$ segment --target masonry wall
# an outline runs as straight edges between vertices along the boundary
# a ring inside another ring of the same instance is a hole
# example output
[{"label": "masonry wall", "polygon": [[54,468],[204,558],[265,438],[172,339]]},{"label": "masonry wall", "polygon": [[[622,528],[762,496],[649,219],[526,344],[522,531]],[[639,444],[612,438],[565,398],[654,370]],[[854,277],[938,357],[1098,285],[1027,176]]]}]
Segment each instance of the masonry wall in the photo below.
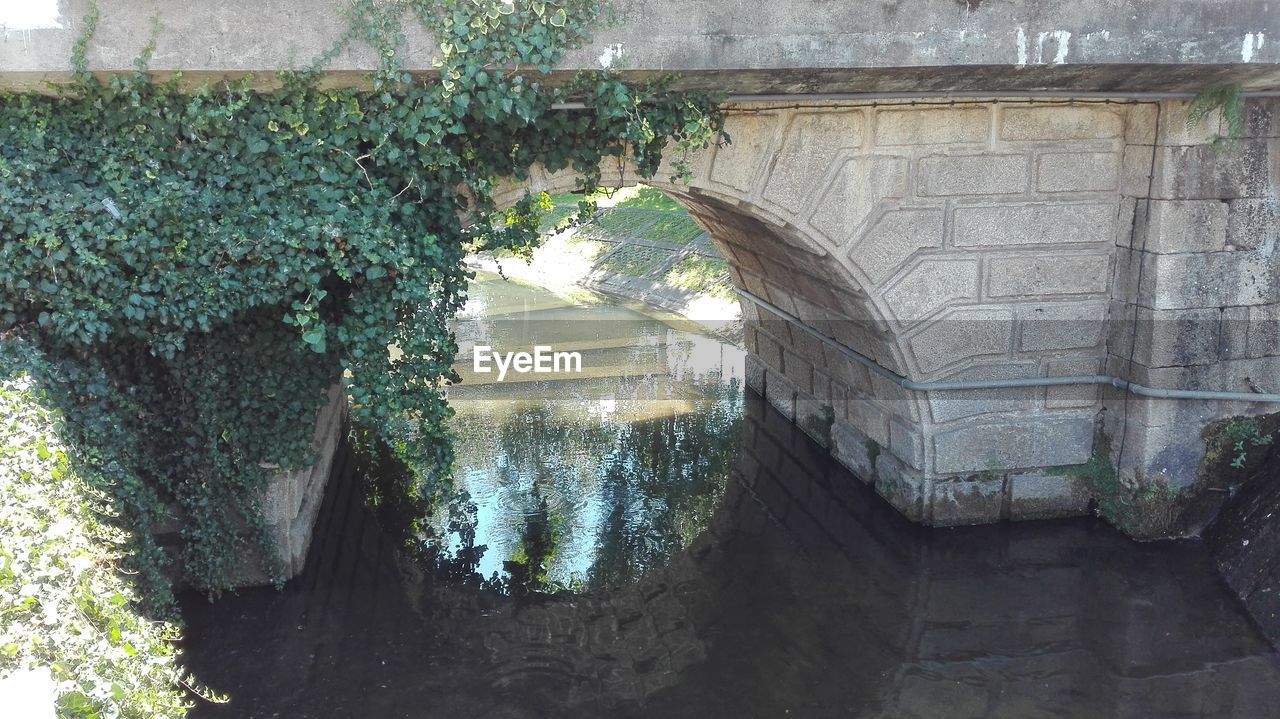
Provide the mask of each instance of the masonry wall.
[{"label": "masonry wall", "polygon": [[[1125,152],[1134,178],[1149,182],[1149,194],[1136,194],[1134,232],[1120,241],[1107,363],[1109,372],[1149,386],[1274,393],[1280,391],[1280,207],[1280,101],[1252,100],[1246,106],[1243,140],[1233,143],[1213,143],[1228,130],[1220,113],[1189,129],[1186,103],[1172,102],[1145,106]],[[1122,476],[1132,483],[1160,482],[1180,489],[1196,482],[1206,446],[1201,431],[1217,419],[1275,412],[1275,405],[1245,402],[1162,400],[1134,397],[1108,390],[1104,402]]]}]

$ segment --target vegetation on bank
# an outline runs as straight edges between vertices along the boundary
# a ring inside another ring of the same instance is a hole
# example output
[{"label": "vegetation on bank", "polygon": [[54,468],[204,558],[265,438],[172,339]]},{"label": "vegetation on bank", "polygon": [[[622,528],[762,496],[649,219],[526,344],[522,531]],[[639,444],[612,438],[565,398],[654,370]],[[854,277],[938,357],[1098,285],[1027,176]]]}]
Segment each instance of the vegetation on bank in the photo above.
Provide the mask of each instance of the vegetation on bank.
[{"label": "vegetation on bank", "polygon": [[180,689],[181,671],[176,660],[174,625],[142,614],[137,589],[118,568],[130,542],[110,520],[111,504],[104,490],[110,479],[86,467],[85,457],[61,440],[66,420],[43,385],[53,370],[23,343],[2,341],[0,349],[0,675],[20,669],[48,670],[57,687],[59,716],[80,718],[117,717],[152,719],[185,716],[188,699]]},{"label": "vegetation on bank", "polygon": [[[469,275],[462,258],[480,248],[526,253],[538,244],[547,197],[531,197],[499,213],[492,197],[502,178],[523,178],[531,165],[579,170],[585,193],[594,190],[604,158],[628,154],[641,173],[656,173],[662,154],[694,151],[718,139],[720,122],[712,97],[669,92],[669,78],[628,85],[606,70],[552,83],[549,72],[603,15],[597,0],[398,0],[352,0],[344,3],[349,30],[312,68],[279,75],[279,90],[255,92],[251,78],[185,91],[174,83],[154,84],[144,71],[153,46],[141,50],[136,74],[101,82],[88,71],[87,52],[99,16],[93,8],[73,52],[74,83],[55,96],[23,94],[0,96],[0,333],[46,358],[62,451],[73,454],[97,504],[89,514],[62,494],[74,480],[57,460],[19,470],[24,485],[46,484],[51,495],[22,494],[16,511],[57,514],[47,526],[109,541],[99,553],[68,558],[126,586],[118,572],[131,575],[136,593],[111,590],[105,607],[85,604],[86,623],[116,617],[124,652],[155,664],[146,681],[103,683],[88,662],[54,667],[66,680],[64,701],[139,691],[158,708],[173,697],[154,688],[174,678],[162,627],[152,637],[131,610],[168,607],[173,577],[212,596],[229,586],[246,556],[273,557],[261,517],[260,494],[272,469],[310,463],[311,423],[327,385],[341,377],[359,417],[384,445],[419,471],[420,485],[447,482],[454,456],[444,423],[451,413],[443,393],[457,348],[448,323],[464,302]],[[317,84],[325,61],[355,43],[370,45],[382,60],[370,88],[327,89]],[[405,22],[420,23],[442,40],[436,73],[416,78],[402,68]],[[52,662],[90,650],[81,637],[52,632],[44,649],[18,649],[24,663]],[[152,529],[177,517],[182,542],[171,554],[156,545]],[[65,572],[47,577],[73,604],[89,574]],[[9,564],[22,587],[40,579],[35,566]],[[137,716],[166,716],[156,707]],[[560,109],[570,99],[585,109]]]}]

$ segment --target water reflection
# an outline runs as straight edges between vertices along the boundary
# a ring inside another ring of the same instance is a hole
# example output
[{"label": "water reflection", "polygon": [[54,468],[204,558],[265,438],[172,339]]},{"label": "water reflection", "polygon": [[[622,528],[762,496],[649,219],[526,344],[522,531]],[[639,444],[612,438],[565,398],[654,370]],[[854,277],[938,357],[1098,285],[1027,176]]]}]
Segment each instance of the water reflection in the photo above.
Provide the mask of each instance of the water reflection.
[{"label": "water reflection", "polygon": [[[475,557],[474,569],[492,587],[517,594],[605,588],[630,582],[682,549],[700,532],[724,489],[737,446],[742,409],[743,351],[716,339],[583,293],[566,297],[481,275],[471,288],[471,300],[459,323],[461,384],[450,391],[458,466],[454,487],[469,501],[437,513],[431,524],[454,557]],[[582,373],[497,377],[474,372],[471,353],[477,344],[501,351],[528,351],[537,344],[582,354]]]},{"label": "water reflection", "polygon": [[[458,418],[473,470],[458,479],[473,491],[474,520],[441,527],[458,546],[491,545],[460,574],[405,553],[360,502],[361,480],[344,464],[326,497],[307,571],[281,593],[251,590],[213,605],[189,598],[187,659],[198,677],[234,697],[227,707],[201,707],[196,717],[508,718],[595,717],[1259,717],[1280,715],[1280,662],[1214,574],[1206,551],[1196,543],[1134,544],[1102,524],[1081,520],[929,531],[909,524],[757,396],[749,395],[737,430],[739,403],[723,378],[697,390],[679,389],[648,370],[669,360],[659,351],[608,387],[620,398],[652,396],[660,409],[617,404],[616,412],[584,416],[580,411],[601,388],[577,379],[522,405],[504,386],[477,386]],[[474,580],[478,566],[499,572],[503,592]],[[721,430],[732,434],[732,453],[723,448]]]}]

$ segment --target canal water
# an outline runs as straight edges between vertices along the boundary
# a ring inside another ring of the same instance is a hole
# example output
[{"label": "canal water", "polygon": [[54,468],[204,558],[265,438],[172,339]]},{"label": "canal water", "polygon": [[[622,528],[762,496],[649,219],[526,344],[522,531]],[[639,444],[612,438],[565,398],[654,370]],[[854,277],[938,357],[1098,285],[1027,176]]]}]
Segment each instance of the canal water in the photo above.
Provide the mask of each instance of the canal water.
[{"label": "canal water", "polygon": [[[416,520],[369,509],[365,497],[386,483],[347,456],[331,480],[305,573],[282,590],[248,590],[213,603],[187,596],[185,660],[197,678],[231,697],[227,704],[198,706],[195,717],[439,718],[664,717],[1280,717],[1280,660],[1215,575],[1210,557],[1199,543],[1134,544],[1099,522],[1084,520],[931,530],[910,525],[742,383],[742,351],[691,326],[582,293],[558,294],[483,276],[459,325],[461,384],[451,390],[459,466],[449,496]],[[536,344],[582,354],[581,374],[477,374],[471,359],[477,345],[503,351],[528,350]]]}]

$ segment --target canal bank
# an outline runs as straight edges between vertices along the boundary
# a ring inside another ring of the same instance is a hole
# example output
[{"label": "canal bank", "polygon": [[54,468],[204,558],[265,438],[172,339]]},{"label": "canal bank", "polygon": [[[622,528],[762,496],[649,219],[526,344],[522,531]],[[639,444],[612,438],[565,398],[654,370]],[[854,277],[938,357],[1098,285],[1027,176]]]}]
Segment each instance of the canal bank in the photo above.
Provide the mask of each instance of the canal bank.
[{"label": "canal bank", "polygon": [[689,217],[685,210],[656,189],[638,185],[595,198],[599,210],[579,225],[567,226],[581,196],[571,194],[552,196],[552,209],[544,220],[545,241],[528,259],[509,256],[470,255],[466,261],[471,268],[555,290],[583,288],[690,320],[709,332],[740,345],[743,339],[741,309],[730,279],[728,266],[704,230]]}]

